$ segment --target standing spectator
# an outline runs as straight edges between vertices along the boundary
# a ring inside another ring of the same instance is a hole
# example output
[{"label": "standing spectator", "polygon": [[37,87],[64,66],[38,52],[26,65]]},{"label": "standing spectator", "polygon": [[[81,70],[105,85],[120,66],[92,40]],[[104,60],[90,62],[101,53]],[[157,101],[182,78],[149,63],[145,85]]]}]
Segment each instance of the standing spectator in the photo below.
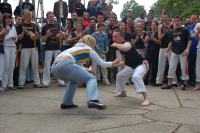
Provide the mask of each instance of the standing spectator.
[{"label": "standing spectator", "polygon": [[85,30],[89,25],[89,17],[90,17],[88,12],[84,12],[83,21],[83,26]]},{"label": "standing spectator", "polygon": [[[19,71],[20,58],[21,48],[21,42],[18,40],[16,43],[17,47],[16,52],[16,59],[14,73],[13,77],[14,85],[14,86],[18,86]],[[20,16],[16,16],[15,19],[15,26],[17,33],[19,30],[19,28],[22,23],[22,17]]]},{"label": "standing spectator", "polygon": [[22,16],[23,14],[22,8],[23,0],[19,0],[19,3],[17,7],[15,8],[14,13],[15,17],[18,16]]},{"label": "standing spectator", "polygon": [[[166,14],[167,15],[162,15],[162,23],[163,24],[159,25],[158,30],[158,35],[159,39],[161,42],[159,53],[158,66],[158,70],[156,80],[156,86],[161,86],[163,83],[163,79],[165,71],[167,64],[167,59],[170,59],[171,53],[171,51],[169,51],[168,58],[166,58],[165,54],[165,50],[168,46],[170,39],[170,29],[171,31],[170,19],[168,15]],[[174,78],[172,80],[172,85],[175,86],[176,86],[177,82],[176,74],[174,74]]]},{"label": "standing spectator", "polygon": [[75,31],[71,32],[71,35],[70,33],[66,39],[68,44],[70,44],[71,47],[73,47],[80,39],[83,35],[83,27],[81,23],[77,23],[77,26]]},{"label": "standing spectator", "polygon": [[[108,43],[108,38],[106,33],[104,33],[105,26],[103,26],[105,25],[100,23],[97,25],[97,29],[99,29],[94,33],[92,35],[96,40],[96,50],[99,55],[100,56],[102,60],[106,61],[106,54],[109,50]],[[96,70],[97,70],[96,72],[97,80],[101,80],[100,79],[102,73],[103,80],[103,84],[109,85],[110,84],[108,80],[108,72],[107,68],[102,67],[98,66],[96,66]]]},{"label": "standing spectator", "polygon": [[191,47],[189,53],[188,61],[189,77],[189,85],[194,86],[195,86],[196,80],[196,70],[195,72],[196,63],[197,51],[198,39],[194,36],[191,35],[194,33],[194,29],[197,23],[198,23],[198,19],[199,19],[197,14],[192,14],[191,19],[191,25],[188,25],[187,28],[190,32],[191,38],[192,44],[191,42]]},{"label": "standing spectator", "polygon": [[65,29],[66,25],[66,20],[68,16],[68,7],[66,2],[62,0],[58,0],[58,1],[54,3],[54,7],[53,12],[55,16],[56,17],[58,22],[61,23],[62,23],[62,25]]},{"label": "standing spectator", "polygon": [[69,38],[69,34],[70,36],[73,30],[73,22],[71,18],[68,18],[67,20],[67,24],[65,34],[65,40],[63,40],[63,45],[62,43],[61,51],[63,51],[72,47],[71,44],[70,45],[67,41],[68,36]]},{"label": "standing spectator", "polygon": [[195,88],[196,90],[200,90],[200,23],[197,23],[194,29],[195,37],[198,39],[197,52],[196,67],[196,82],[198,83]]},{"label": "standing spectator", "polygon": [[[43,80],[42,80],[44,87],[49,87],[50,83],[50,68],[52,60],[53,57],[55,60],[56,56],[62,51],[60,51],[61,35],[62,34],[59,28],[59,25],[54,22],[54,16],[53,12],[49,11],[46,16],[48,21],[47,24],[42,27],[42,31],[41,33],[42,37],[42,41],[44,41],[46,45],[45,46],[45,61],[43,75]],[[65,85],[64,81],[58,80],[58,82],[60,86],[64,86]],[[58,38],[56,37],[59,36]]]},{"label": "standing spectator", "polygon": [[32,12],[32,17],[35,18],[35,8],[33,4],[28,1],[30,0],[25,0],[25,2],[23,2],[22,6],[23,14],[28,11],[31,12]]},{"label": "standing spectator", "polygon": [[20,63],[19,80],[19,88],[24,88],[26,76],[26,70],[29,63],[29,61],[31,61],[31,65],[33,72],[34,83],[34,87],[41,87],[39,75],[38,70],[38,49],[36,46],[36,42],[37,38],[39,40],[40,38],[38,34],[38,30],[37,25],[31,22],[32,18],[32,13],[30,12],[25,12],[24,17],[24,23],[19,27],[18,34],[19,40],[21,40],[22,46],[22,48],[20,58]]},{"label": "standing spectator", "polygon": [[[106,0],[101,0],[101,3],[97,5],[96,9],[97,11],[97,15],[100,11],[101,12],[105,15],[103,16],[106,16],[108,15],[108,4],[104,1]],[[106,20],[108,19],[107,17]]]},{"label": "standing spectator", "polygon": [[72,10],[73,12],[77,12],[78,17],[83,17],[83,14],[86,10],[85,6],[81,3],[81,0],[77,0],[73,3],[72,7],[73,9]]},{"label": "standing spectator", "polygon": [[90,17],[90,23],[88,27],[89,28],[87,28],[83,31],[83,35],[92,35],[96,30],[96,18],[94,17]]},{"label": "standing spectator", "polygon": [[77,24],[78,18],[78,16],[76,12],[72,12],[72,17],[73,25],[73,29],[75,29]]},{"label": "standing spectator", "polygon": [[188,57],[191,44],[190,36],[190,32],[186,29],[182,27],[181,26],[181,18],[178,16],[176,16],[174,22],[174,28],[171,33],[170,42],[166,50],[167,54],[171,48],[172,52],[171,56],[169,60],[169,65],[168,78],[168,82],[167,86],[165,86],[161,89],[171,89],[172,87],[172,78],[174,78],[174,74],[176,71],[179,60],[180,61],[182,76],[182,80],[184,81],[182,85],[181,86],[182,90],[185,90],[186,88],[188,79],[189,79],[187,67],[188,63],[187,59]]},{"label": "standing spectator", "polygon": [[9,5],[8,0],[3,0],[3,3],[0,3],[0,12],[3,14],[7,13],[11,15],[12,17],[12,8],[10,4]]},{"label": "standing spectator", "polygon": [[158,22],[154,21],[153,21],[151,25],[151,31],[150,33],[146,35],[145,40],[145,44],[149,46],[147,46],[146,57],[147,61],[148,59],[149,65],[149,73],[146,78],[146,82],[148,85],[148,78],[150,78],[150,82],[152,85],[156,85],[156,79],[158,67],[158,61],[160,45],[160,41],[158,39]]},{"label": "standing spectator", "polygon": [[3,16],[1,12],[0,13],[0,63],[1,61],[0,66],[0,91],[4,91],[6,89],[2,88],[3,70],[4,72],[4,50],[3,39],[6,33],[7,35],[8,31],[9,30],[3,29],[2,24]]},{"label": "standing spectator", "polygon": [[5,36],[3,41],[4,45],[4,50],[5,54],[4,59],[5,63],[4,64],[4,70],[2,83],[3,88],[13,89],[13,74],[15,66],[16,53],[16,49],[17,33],[15,27],[12,23],[13,21],[11,15],[4,15],[3,18],[3,29],[8,30],[8,32]]},{"label": "standing spectator", "polygon": [[94,0],[90,0],[90,4],[88,5],[87,12],[89,13],[90,17],[94,16],[97,17],[96,6],[96,1]]}]

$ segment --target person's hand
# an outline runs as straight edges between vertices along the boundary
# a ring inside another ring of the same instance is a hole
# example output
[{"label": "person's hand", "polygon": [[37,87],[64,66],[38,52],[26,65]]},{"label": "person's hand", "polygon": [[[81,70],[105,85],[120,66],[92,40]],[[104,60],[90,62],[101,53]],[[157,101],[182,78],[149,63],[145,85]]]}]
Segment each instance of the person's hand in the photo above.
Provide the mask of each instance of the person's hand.
[{"label": "person's hand", "polygon": [[184,55],[187,56],[189,55],[189,50],[186,48],[184,52]]},{"label": "person's hand", "polygon": [[8,28],[3,28],[3,30],[2,31],[4,35],[7,34],[8,34],[9,30]]},{"label": "person's hand", "polygon": [[167,48],[166,48],[164,52],[164,56],[167,60],[168,56],[168,52],[169,52]]},{"label": "person's hand", "polygon": [[17,39],[17,36],[13,36],[10,38],[14,41],[18,40]]},{"label": "person's hand", "polygon": [[148,65],[149,63],[146,59],[145,61],[144,59],[143,64]]},{"label": "person's hand", "polygon": [[96,71],[95,67],[93,66],[91,66],[86,70],[91,73],[95,73]]},{"label": "person's hand", "polygon": [[112,63],[112,67],[116,67],[124,65],[124,61],[120,58],[115,59]]},{"label": "person's hand", "polygon": [[53,36],[51,35],[53,34],[49,31],[51,30],[47,30],[46,35],[49,37]]},{"label": "person's hand", "polygon": [[112,47],[116,47],[118,45],[115,43],[111,44],[113,45],[109,45]]}]

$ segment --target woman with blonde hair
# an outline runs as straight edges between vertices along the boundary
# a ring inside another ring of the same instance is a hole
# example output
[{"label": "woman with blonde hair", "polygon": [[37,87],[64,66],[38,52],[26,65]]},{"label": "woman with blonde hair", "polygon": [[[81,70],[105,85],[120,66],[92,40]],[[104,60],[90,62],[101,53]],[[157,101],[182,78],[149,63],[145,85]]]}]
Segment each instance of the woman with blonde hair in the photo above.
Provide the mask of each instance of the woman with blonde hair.
[{"label": "woman with blonde hair", "polygon": [[95,38],[90,35],[85,35],[87,36],[83,36],[75,46],[69,49],[64,51],[56,57],[56,58],[52,66],[52,72],[56,77],[65,81],[70,81],[67,87],[66,91],[64,95],[63,102],[61,105],[61,109],[75,108],[79,106],[73,103],[73,99],[78,83],[81,82],[85,83],[87,92],[88,108],[96,108],[102,110],[106,108],[107,107],[103,104],[99,102],[99,95],[98,91],[97,82],[95,76],[90,73],[88,73],[94,71],[93,67],[85,68],[82,66],[90,59],[91,59],[99,65],[103,67],[117,67],[120,60],[118,59],[112,62],[106,62],[101,59],[95,51],[96,42]]}]

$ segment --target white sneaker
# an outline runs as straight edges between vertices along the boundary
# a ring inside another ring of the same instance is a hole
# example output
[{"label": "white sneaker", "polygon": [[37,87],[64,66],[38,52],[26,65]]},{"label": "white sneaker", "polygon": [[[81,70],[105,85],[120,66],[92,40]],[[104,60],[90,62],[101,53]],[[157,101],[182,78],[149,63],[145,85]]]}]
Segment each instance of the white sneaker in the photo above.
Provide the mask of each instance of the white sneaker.
[{"label": "white sneaker", "polygon": [[5,91],[5,89],[1,87],[0,88],[0,92],[3,91]]}]

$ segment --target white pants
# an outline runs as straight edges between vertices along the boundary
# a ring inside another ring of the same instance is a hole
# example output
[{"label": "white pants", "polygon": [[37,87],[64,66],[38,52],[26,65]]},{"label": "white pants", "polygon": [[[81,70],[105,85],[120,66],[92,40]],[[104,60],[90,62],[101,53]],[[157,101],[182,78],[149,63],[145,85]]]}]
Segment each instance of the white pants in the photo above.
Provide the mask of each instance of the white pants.
[{"label": "white pants", "polygon": [[31,60],[31,63],[33,72],[34,84],[38,85],[39,83],[40,85],[40,80],[38,70],[38,49],[36,48],[22,48],[20,58],[20,63],[19,78],[19,85],[24,85],[25,83],[26,74],[26,70],[30,60]]},{"label": "white pants", "polygon": [[[158,69],[156,81],[157,84],[162,84],[163,82],[164,71],[165,71],[167,59],[165,56],[165,48],[161,48],[159,52],[158,68]],[[175,84],[177,83],[177,80],[176,73],[174,73],[174,78],[172,79],[172,83]],[[171,50],[168,55],[168,59],[170,59],[171,54]]]},{"label": "white pants", "polygon": [[[96,75],[98,80],[100,80],[100,76],[102,72],[103,80],[104,82],[108,82],[108,72],[107,68],[103,67],[97,65],[96,70]],[[102,54],[99,54],[99,56],[100,56],[102,60],[106,61],[106,56]]]},{"label": "white pants", "polygon": [[[0,80],[1,82],[3,78],[4,64],[4,54],[2,53],[0,53]],[[1,88],[1,84],[0,86]]]},{"label": "white pants", "polygon": [[[121,52],[118,50],[116,50],[116,58],[121,58],[122,56]],[[117,72],[119,72],[125,67],[117,67]]]},{"label": "white pants", "polygon": [[144,84],[143,78],[145,74],[146,74],[148,70],[148,66],[144,64],[143,64],[141,65],[140,65],[134,69],[131,69],[133,68],[127,66],[122,70],[118,73],[117,72],[116,81],[116,90],[117,92],[124,91],[125,91],[125,86],[126,88],[125,81],[127,81],[131,76],[133,81],[133,82],[135,86],[136,92],[139,93],[143,92],[147,92],[146,89],[145,85]]},{"label": "white pants", "polygon": [[[55,59],[57,55],[62,51],[58,50],[46,50],[45,53],[45,60],[43,74],[43,80],[42,80],[44,85],[48,86],[50,83],[50,68],[52,60],[52,58]],[[64,84],[64,81],[58,80],[59,84],[62,84],[60,85]]]},{"label": "white pants", "polygon": [[196,81],[199,82],[200,82],[200,48],[197,48],[197,52],[196,65]]},{"label": "white pants", "polygon": [[4,47],[4,68],[3,75],[2,84],[3,88],[9,87],[13,87],[13,74],[15,66],[16,52],[16,47]]},{"label": "white pants", "polygon": [[188,80],[189,78],[187,70],[187,66],[188,64],[187,57],[183,54],[185,53],[182,53],[178,55],[173,52],[172,53],[169,61],[169,65],[168,78],[172,78],[170,79],[174,78],[174,74],[176,73],[177,66],[179,61],[180,61],[182,76],[182,80]]}]

